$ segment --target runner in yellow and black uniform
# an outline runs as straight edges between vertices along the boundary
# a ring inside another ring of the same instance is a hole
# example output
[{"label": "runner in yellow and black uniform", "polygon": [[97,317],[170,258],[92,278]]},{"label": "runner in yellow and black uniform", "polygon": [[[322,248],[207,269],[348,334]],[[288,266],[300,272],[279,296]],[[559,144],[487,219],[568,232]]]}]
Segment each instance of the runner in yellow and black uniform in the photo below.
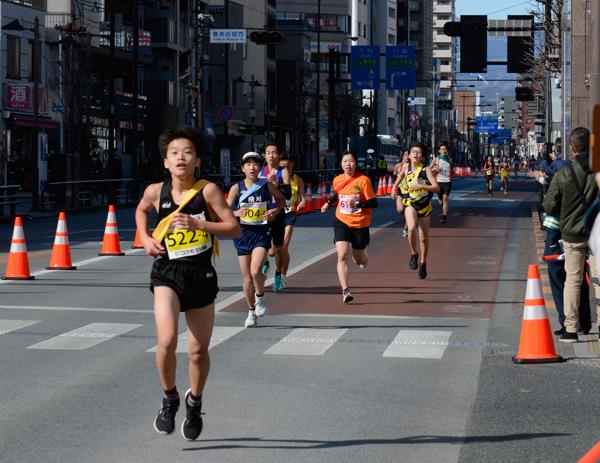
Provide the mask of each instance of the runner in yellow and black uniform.
[{"label": "runner in yellow and black uniform", "polygon": [[499,167],[500,167],[501,187],[501,191],[503,191],[505,195],[508,193],[508,185],[510,174],[510,166],[508,160],[504,156]]},{"label": "runner in yellow and black uniform", "polygon": [[291,195],[290,199],[286,199],[284,220],[285,224],[285,231],[282,252],[282,285],[283,289],[287,288],[287,272],[289,268],[290,260],[289,247],[297,217],[297,211],[303,210],[306,204],[305,195],[305,188],[304,181],[298,175],[294,173],[294,159],[285,153],[282,153],[280,160],[279,167],[289,172],[290,177]]},{"label": "runner in yellow and black uniform", "polygon": [[[426,262],[429,244],[428,236],[430,221],[430,216],[433,210],[431,199],[433,193],[440,190],[435,176],[429,167],[422,165],[427,153],[426,147],[418,142],[410,147],[410,162],[408,166],[398,177],[394,186],[393,191],[399,186],[401,191],[407,192],[403,200],[405,207],[405,216],[408,229],[408,235],[411,254],[409,265],[411,269],[418,269],[419,278],[423,279],[427,277]],[[420,257],[417,251],[417,231],[419,239]]]},{"label": "runner in yellow and black uniform", "polygon": [[484,174],[486,179],[486,183],[489,196],[493,195],[492,191],[493,187],[495,172],[495,167],[492,156],[488,155],[486,161],[484,165]]}]

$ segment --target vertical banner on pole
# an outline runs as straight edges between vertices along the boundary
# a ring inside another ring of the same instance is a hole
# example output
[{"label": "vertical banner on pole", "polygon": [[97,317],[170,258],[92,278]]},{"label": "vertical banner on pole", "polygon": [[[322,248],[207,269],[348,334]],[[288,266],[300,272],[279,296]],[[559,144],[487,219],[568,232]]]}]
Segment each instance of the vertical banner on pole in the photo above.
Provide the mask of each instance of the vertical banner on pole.
[{"label": "vertical banner on pole", "polygon": [[38,133],[38,173],[39,171],[38,180],[38,194],[41,196],[46,189],[48,182],[48,135],[44,133]]},{"label": "vertical banner on pole", "polygon": [[220,171],[223,176],[224,187],[227,188],[231,182],[230,157],[230,149],[224,148],[220,150]]}]

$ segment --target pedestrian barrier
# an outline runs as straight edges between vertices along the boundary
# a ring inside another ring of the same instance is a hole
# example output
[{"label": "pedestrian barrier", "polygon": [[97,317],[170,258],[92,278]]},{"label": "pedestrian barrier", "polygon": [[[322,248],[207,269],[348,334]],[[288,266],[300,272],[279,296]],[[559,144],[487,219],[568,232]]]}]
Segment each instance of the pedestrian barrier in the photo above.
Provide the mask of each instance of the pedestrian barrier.
[{"label": "pedestrian barrier", "polygon": [[556,353],[550,325],[541,286],[538,267],[536,264],[529,265],[523,317],[521,329],[519,349],[517,355],[512,357],[513,363],[524,364],[545,363],[562,362],[564,359]]},{"label": "pedestrian barrier", "polygon": [[141,241],[139,230],[136,227],[136,232],[134,242],[131,247],[133,249],[143,249],[144,247]]},{"label": "pedestrian barrier", "polygon": [[55,235],[55,239],[50,259],[49,265],[45,269],[52,270],[75,270],[76,268],[72,264],[68,234],[66,220],[66,212],[60,212],[58,220],[57,229]]},{"label": "pedestrian barrier", "polygon": [[578,460],[578,463],[596,463],[600,461],[600,441],[598,441],[582,458]]},{"label": "pedestrian barrier", "polygon": [[125,254],[121,251],[115,209],[115,205],[109,205],[108,215],[104,234],[101,252],[97,255],[104,256],[120,256]]},{"label": "pedestrian barrier", "polygon": [[13,232],[6,270],[5,274],[2,277],[3,280],[33,280],[34,278],[30,273],[28,256],[22,220],[21,216],[16,216],[15,219]]}]

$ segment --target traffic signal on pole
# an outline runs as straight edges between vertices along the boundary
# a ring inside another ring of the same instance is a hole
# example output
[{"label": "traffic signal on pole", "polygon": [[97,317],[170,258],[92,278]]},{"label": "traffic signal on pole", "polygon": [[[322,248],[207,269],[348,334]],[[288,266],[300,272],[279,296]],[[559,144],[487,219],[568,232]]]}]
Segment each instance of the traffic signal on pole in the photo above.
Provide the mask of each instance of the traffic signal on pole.
[{"label": "traffic signal on pole", "polygon": [[[526,73],[530,71],[533,65],[534,57],[534,44],[533,33],[526,37],[514,36],[507,36],[507,73]],[[533,23],[534,17],[530,15],[510,15],[506,18],[509,20],[513,19],[518,20],[531,20],[531,28],[533,32]]]},{"label": "traffic signal on pole", "polygon": [[460,72],[464,73],[487,72],[487,15],[462,15],[460,22]]},{"label": "traffic signal on pole", "polygon": [[451,110],[453,109],[452,100],[437,100],[437,109],[440,110]]},{"label": "traffic signal on pole", "polygon": [[250,32],[249,39],[259,45],[280,44],[284,42],[284,36],[281,32],[272,30],[262,30]]},{"label": "traffic signal on pole", "polygon": [[534,98],[533,89],[529,87],[516,87],[515,89],[516,101],[534,101]]}]

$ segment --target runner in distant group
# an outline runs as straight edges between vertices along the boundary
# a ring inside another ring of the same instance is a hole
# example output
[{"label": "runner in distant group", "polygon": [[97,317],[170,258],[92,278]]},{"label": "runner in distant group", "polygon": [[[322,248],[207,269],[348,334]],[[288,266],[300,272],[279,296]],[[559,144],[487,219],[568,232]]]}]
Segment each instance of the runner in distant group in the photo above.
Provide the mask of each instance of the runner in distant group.
[{"label": "runner in distant group", "polygon": [[[406,169],[409,163],[409,150],[404,150],[402,157],[399,162],[395,164],[393,170],[393,174],[394,180],[399,176],[404,169]],[[396,206],[396,210],[400,215],[404,215],[404,208],[403,199],[404,195],[408,193],[407,191],[402,191],[398,190],[395,195],[392,191],[391,197],[395,202]],[[403,230],[403,236],[405,239],[408,235],[408,230],[405,220],[405,224]]]},{"label": "runner in distant group", "polygon": [[368,255],[366,249],[370,240],[369,228],[372,218],[372,209],[377,207],[378,203],[371,182],[367,176],[357,171],[357,158],[353,152],[346,151],[341,154],[341,166],[344,172],[333,179],[333,195],[321,208],[321,212],[325,213],[332,205],[337,204],[334,228],[334,240],[337,252],[337,271],[342,290],[342,301],[347,304],[353,300],[348,281],[348,256],[351,249],[353,261],[362,269],[366,269],[368,262]]},{"label": "runner in distant group", "polygon": [[239,218],[242,230],[241,236],[234,241],[243,278],[243,288],[249,311],[245,324],[245,328],[256,327],[257,319],[266,313],[267,307],[264,298],[264,290],[265,276],[261,269],[267,258],[267,253],[271,246],[271,229],[269,224],[285,206],[284,198],[276,187],[265,179],[259,179],[259,173],[262,167],[262,156],[254,151],[243,154],[241,165],[245,178],[231,187],[226,203],[234,209],[234,216]]},{"label": "runner in distant group", "polygon": [[486,161],[484,165],[484,173],[486,180],[487,189],[489,196],[493,196],[493,186],[495,173],[495,167],[493,159],[491,155],[488,155]]},{"label": "runner in distant group", "polygon": [[[285,199],[290,199],[291,195],[290,180],[290,176],[288,171],[280,166],[280,151],[276,142],[268,141],[265,145],[265,156],[266,164],[260,172],[259,178],[264,178],[274,186],[279,189]],[[274,278],[273,289],[274,292],[280,292],[283,288],[282,276],[283,254],[283,246],[285,234],[285,213],[281,210],[270,223],[272,235],[272,246],[268,254],[275,257],[276,270]],[[266,277],[269,267],[269,262],[267,257],[262,270]]]},{"label": "runner in distant group", "polygon": [[282,287],[287,289],[287,272],[289,268],[290,260],[289,247],[297,217],[295,213],[304,209],[306,203],[305,194],[305,186],[303,180],[294,171],[294,159],[285,153],[281,156],[280,163],[280,167],[287,170],[290,176],[291,198],[286,200],[285,211],[285,232],[283,245],[282,280]]},{"label": "runner in distant group", "polygon": [[[214,301],[218,292],[217,275],[211,261],[213,253],[217,248],[215,234],[234,238],[240,234],[240,227],[227,204],[221,190],[213,183],[195,178],[195,171],[200,165],[200,135],[191,127],[180,127],[167,130],[158,139],[164,166],[170,173],[170,179],[149,185],[146,189],[135,213],[136,226],[146,253],[155,259],[152,267],[150,288],[154,294],[154,311],[157,333],[156,363],[163,391],[162,406],[154,422],[154,429],[161,434],[171,434],[175,427],[175,416],[181,402],[176,386],[176,350],[178,342],[178,324],[180,311],[185,314],[188,330],[189,373],[191,386],[185,395],[186,417],[181,426],[181,433],[186,440],[196,440],[202,431],[202,394],[210,368],[209,348],[214,322]],[[158,212],[158,224],[152,236],[148,233],[150,212],[153,208]]]},{"label": "runner in distant group", "polygon": [[[427,275],[426,265],[429,246],[429,234],[430,216],[433,210],[431,199],[433,193],[439,191],[439,186],[431,168],[423,166],[423,161],[427,154],[426,147],[420,143],[414,143],[410,149],[410,164],[398,177],[393,188],[394,193],[400,184],[402,189],[408,191],[408,195],[404,199],[405,213],[409,234],[409,243],[411,254],[409,265],[411,269],[418,269],[419,278],[424,279]],[[419,239],[419,246],[417,246],[417,235]]]},{"label": "runner in distant group", "polygon": [[501,191],[503,191],[505,195],[508,194],[508,186],[510,174],[510,164],[504,156],[499,166],[500,170],[501,184]]},{"label": "runner in distant group", "polygon": [[445,223],[447,218],[449,203],[449,196],[451,191],[452,169],[452,162],[448,156],[449,146],[447,142],[442,142],[439,146],[438,151],[438,155],[431,167],[432,171],[436,176],[439,187],[438,195],[442,208],[442,216],[440,220],[441,223]]}]

